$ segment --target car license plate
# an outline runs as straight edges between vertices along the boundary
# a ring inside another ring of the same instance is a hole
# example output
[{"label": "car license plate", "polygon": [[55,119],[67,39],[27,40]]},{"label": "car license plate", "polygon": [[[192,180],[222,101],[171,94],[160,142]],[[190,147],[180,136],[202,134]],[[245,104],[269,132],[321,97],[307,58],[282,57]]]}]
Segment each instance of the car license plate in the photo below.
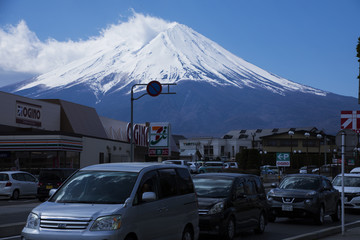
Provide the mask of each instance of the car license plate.
[{"label": "car license plate", "polygon": [[52,185],[48,185],[47,187],[46,185],[46,189],[52,189],[54,187]]},{"label": "car license plate", "polygon": [[282,205],[282,210],[285,211],[293,211],[293,206],[291,205]]}]

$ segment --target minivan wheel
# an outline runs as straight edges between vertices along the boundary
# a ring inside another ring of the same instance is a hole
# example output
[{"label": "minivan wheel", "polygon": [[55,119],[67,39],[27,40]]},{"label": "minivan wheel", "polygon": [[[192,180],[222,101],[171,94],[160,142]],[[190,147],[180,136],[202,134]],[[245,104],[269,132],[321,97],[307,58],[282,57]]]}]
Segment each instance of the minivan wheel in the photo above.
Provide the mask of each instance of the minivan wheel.
[{"label": "minivan wheel", "polygon": [[13,191],[11,198],[12,200],[16,200],[19,199],[19,189],[18,191],[17,189]]},{"label": "minivan wheel", "polygon": [[235,223],[233,218],[231,217],[228,221],[226,225],[225,231],[224,232],[224,236],[226,240],[232,240],[235,236]]},{"label": "minivan wheel", "polygon": [[190,227],[186,227],[182,235],[182,240],[193,240],[193,233],[191,228]]},{"label": "minivan wheel", "polygon": [[322,225],[324,223],[324,219],[325,215],[324,208],[323,206],[320,206],[320,208],[317,214],[316,213],[315,221],[318,225]]},{"label": "minivan wheel", "polygon": [[264,232],[265,230],[265,225],[266,225],[264,213],[262,212],[261,212],[259,217],[258,222],[257,228],[254,229],[255,233],[259,233],[260,234]]},{"label": "minivan wheel", "polygon": [[335,222],[339,221],[341,217],[341,206],[339,202],[338,202],[336,206],[336,208],[334,214],[331,215],[332,221]]}]

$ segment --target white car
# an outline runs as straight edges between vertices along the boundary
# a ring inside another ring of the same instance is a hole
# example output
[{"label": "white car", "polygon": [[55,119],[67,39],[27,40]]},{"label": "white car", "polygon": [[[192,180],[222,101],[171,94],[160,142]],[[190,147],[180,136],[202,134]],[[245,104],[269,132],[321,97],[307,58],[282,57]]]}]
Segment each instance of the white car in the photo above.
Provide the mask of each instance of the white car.
[{"label": "white car", "polygon": [[191,170],[187,160],[165,160],[163,161],[162,162],[162,163],[169,164],[174,164],[184,166],[188,168],[190,172],[190,170]]},{"label": "white car", "polygon": [[[344,207],[350,209],[360,209],[360,174],[356,173],[345,173],[344,176]],[[342,190],[342,178],[341,174],[338,174],[333,180],[333,185],[340,193]]]},{"label": "white car", "polygon": [[355,167],[357,168],[353,168],[350,172],[350,173],[354,173],[359,174],[360,172],[360,167]]},{"label": "white car", "polygon": [[200,164],[196,162],[188,162],[187,164],[189,165],[191,173],[198,173],[198,170],[200,166]]},{"label": "white car", "polygon": [[36,196],[37,194],[38,181],[36,177],[29,173],[21,171],[2,171],[0,174],[0,196],[5,196],[15,200],[22,196]]},{"label": "white car", "polygon": [[229,168],[238,168],[238,166],[237,162],[225,162],[224,164],[224,168],[228,169]]}]

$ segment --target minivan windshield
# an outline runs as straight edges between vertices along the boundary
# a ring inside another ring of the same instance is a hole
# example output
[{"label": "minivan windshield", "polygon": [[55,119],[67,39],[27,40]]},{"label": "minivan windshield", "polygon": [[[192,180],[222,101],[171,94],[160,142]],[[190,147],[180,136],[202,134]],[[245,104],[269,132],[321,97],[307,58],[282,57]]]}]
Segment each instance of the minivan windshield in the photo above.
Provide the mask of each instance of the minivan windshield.
[{"label": "minivan windshield", "polygon": [[233,179],[208,178],[194,178],[193,180],[197,196],[199,197],[212,198],[224,198],[228,196],[232,186]]},{"label": "minivan windshield", "polygon": [[78,203],[101,204],[122,204],[130,195],[139,173],[129,172],[107,171],[80,171],[75,174],[51,197],[50,202],[69,203]]}]

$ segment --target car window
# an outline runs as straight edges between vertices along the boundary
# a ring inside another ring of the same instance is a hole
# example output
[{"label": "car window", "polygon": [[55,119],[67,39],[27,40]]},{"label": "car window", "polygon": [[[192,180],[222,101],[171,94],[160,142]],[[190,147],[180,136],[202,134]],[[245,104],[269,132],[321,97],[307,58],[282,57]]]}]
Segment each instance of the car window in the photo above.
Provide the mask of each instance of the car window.
[{"label": "car window", "polygon": [[179,193],[179,194],[183,194],[194,193],[194,188],[190,173],[189,172],[187,169],[179,168],[180,169],[176,169],[178,176],[177,181],[178,179]]},{"label": "car window", "polygon": [[152,171],[147,173],[143,176],[136,195],[134,204],[140,204],[145,202],[142,199],[142,197],[143,193],[148,192],[154,192],[156,196],[156,198],[157,200],[159,195],[158,190],[158,184],[157,186],[158,178],[157,173],[156,171]]},{"label": "car window", "polygon": [[298,189],[311,190],[315,190],[319,189],[320,185],[320,181],[319,178],[315,177],[298,177],[294,176],[296,177],[288,177],[284,178],[282,182],[280,183],[279,188],[288,189]]},{"label": "car window", "polygon": [[245,194],[245,190],[243,181],[237,180],[235,184],[235,194],[236,198],[240,198],[239,197],[244,195]]},{"label": "car window", "polygon": [[9,181],[9,177],[8,174],[0,174],[0,181]]},{"label": "car window", "polygon": [[174,169],[161,169],[157,172],[159,172],[160,188],[161,195],[160,198],[165,198],[174,196],[178,195],[177,194],[176,173]]},{"label": "car window", "polygon": [[252,195],[256,194],[256,189],[255,184],[252,180],[248,179],[245,183],[245,191],[247,195]]},{"label": "car window", "polygon": [[[344,186],[349,187],[360,187],[360,177],[354,177],[344,176]],[[342,178],[341,176],[337,176],[333,181],[333,185],[336,186],[341,186],[342,184],[341,180]]]},{"label": "car window", "polygon": [[70,203],[81,203],[104,204],[122,204],[130,195],[137,178],[137,173],[130,172],[106,171],[79,171],[68,180],[54,195],[49,201],[53,202]]},{"label": "car window", "polygon": [[24,174],[25,180],[29,182],[36,182],[36,178],[29,174]]},{"label": "car window", "polygon": [[25,181],[25,177],[24,174],[20,173],[14,173],[16,174],[12,174],[12,178],[18,181]]},{"label": "car window", "polygon": [[326,189],[332,189],[333,188],[331,182],[329,180],[325,179],[322,180],[323,184],[323,187]]},{"label": "car window", "polygon": [[194,184],[196,193],[198,197],[220,198],[228,197],[232,187],[233,183],[233,179],[229,178],[210,178],[202,177],[201,176],[193,179]]},{"label": "car window", "polygon": [[264,188],[262,183],[260,179],[258,178],[252,178],[252,180],[253,180],[255,184],[257,194],[258,193],[264,193]]}]

